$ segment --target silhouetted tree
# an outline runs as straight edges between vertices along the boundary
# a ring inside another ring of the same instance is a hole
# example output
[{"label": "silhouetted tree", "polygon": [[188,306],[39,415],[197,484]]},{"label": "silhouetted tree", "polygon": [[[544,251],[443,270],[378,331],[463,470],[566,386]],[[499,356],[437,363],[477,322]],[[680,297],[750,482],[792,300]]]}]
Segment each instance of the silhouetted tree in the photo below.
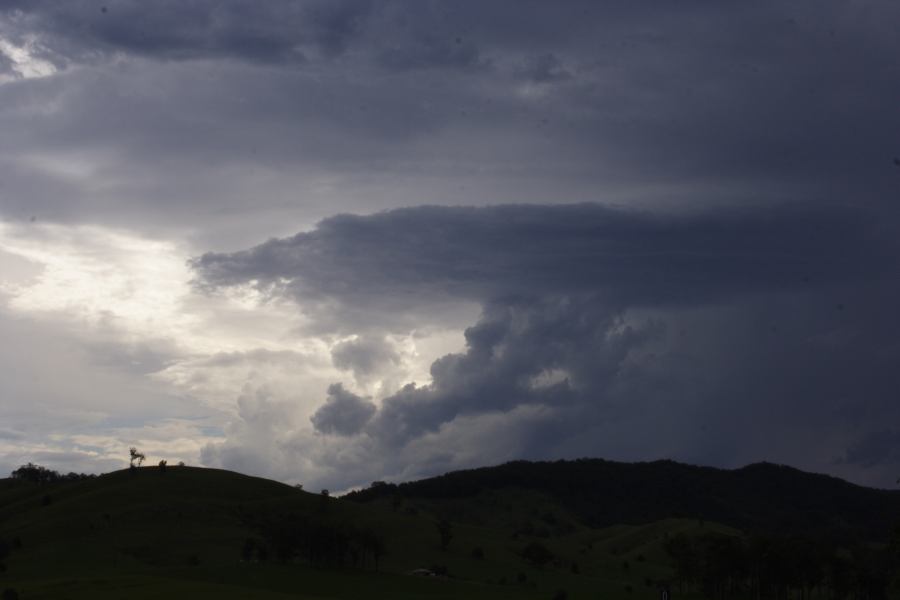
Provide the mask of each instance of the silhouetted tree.
[{"label": "silhouetted tree", "polygon": [[[140,467],[142,463],[146,458],[144,454],[139,452],[136,447],[130,447],[130,467]],[[137,465],[134,465],[135,461],[137,461]]]},{"label": "silhouetted tree", "polygon": [[158,464],[159,470],[162,474],[166,472],[167,465],[167,461],[165,460],[160,460]]},{"label": "silhouetted tree", "polygon": [[34,464],[30,462],[24,465],[11,472],[11,478],[19,480],[28,481],[41,484],[59,481],[62,477],[59,473],[42,466]]}]

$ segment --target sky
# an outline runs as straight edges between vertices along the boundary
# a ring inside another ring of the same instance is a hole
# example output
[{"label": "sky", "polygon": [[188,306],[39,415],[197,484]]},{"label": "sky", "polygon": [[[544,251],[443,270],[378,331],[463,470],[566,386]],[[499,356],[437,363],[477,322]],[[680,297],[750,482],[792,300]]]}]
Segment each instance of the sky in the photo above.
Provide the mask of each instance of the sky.
[{"label": "sky", "polygon": [[30,461],[62,471],[103,472],[127,466],[130,445],[156,460],[224,468],[320,489],[346,490],[378,480],[401,481],[508,461],[595,457],[626,461],[667,459],[730,468],[765,460],[892,489],[900,473],[900,6],[892,0],[768,0],[737,2],[330,0],[0,0],[0,474]]}]

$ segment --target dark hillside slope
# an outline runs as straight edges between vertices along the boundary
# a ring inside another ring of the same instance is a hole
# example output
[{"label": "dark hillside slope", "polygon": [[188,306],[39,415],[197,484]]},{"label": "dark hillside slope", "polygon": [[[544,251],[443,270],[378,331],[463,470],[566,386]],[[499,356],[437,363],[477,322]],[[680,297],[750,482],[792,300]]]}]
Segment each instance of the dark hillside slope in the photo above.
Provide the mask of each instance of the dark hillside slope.
[{"label": "dark hillside slope", "polygon": [[438,477],[396,485],[380,485],[349,494],[346,498],[360,502],[398,496],[408,499],[436,500],[468,498],[492,491],[508,489],[526,489],[546,494],[592,528],[620,523],[645,523],[666,518],[697,518],[715,521],[749,531],[792,533],[848,539],[883,540],[900,520],[900,492],[865,488],[830,476],[808,473],[786,466],[760,463],[733,470],[694,466],[668,461],[622,463],[597,459],[581,459],[572,461],[540,462],[515,461],[498,466],[449,473]]}]

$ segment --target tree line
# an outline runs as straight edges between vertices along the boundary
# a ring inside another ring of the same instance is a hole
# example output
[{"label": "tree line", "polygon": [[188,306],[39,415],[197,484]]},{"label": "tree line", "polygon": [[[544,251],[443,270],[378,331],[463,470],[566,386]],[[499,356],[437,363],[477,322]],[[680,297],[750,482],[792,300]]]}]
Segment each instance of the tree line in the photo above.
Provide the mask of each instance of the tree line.
[{"label": "tree line", "polygon": [[29,462],[11,472],[11,478],[15,480],[24,481],[41,484],[76,481],[93,478],[96,475],[71,472],[67,474],[62,474],[54,470],[38,465]]},{"label": "tree line", "polygon": [[596,528],[619,524],[641,524],[668,518],[699,518],[728,525],[740,530],[842,537],[845,541],[862,540],[885,541],[887,525],[897,518],[900,490],[880,490],[861,487],[830,476],[807,473],[782,465],[760,463],[733,470],[726,470],[662,461],[642,463],[622,463],[597,459],[579,459],[548,462],[515,461],[499,466],[457,471],[436,477],[398,484],[379,482],[371,487],[346,494],[345,499],[364,503],[379,499],[459,499],[473,497],[490,490],[527,489],[544,493],[584,524]]}]

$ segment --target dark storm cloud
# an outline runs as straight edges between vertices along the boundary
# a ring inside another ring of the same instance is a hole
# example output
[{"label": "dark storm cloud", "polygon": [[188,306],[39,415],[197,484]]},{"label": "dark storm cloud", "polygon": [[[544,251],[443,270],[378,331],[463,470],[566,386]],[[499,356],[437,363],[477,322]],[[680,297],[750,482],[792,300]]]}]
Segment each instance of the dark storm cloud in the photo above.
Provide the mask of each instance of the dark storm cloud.
[{"label": "dark storm cloud", "polygon": [[344,389],[341,384],[333,384],[328,389],[328,397],[325,403],[312,415],[311,420],[316,430],[322,433],[349,436],[358,433],[372,417],[376,411],[376,406],[370,401]]},{"label": "dark storm cloud", "polygon": [[631,306],[715,302],[734,295],[798,289],[881,277],[895,261],[873,217],[848,209],[808,206],[663,215],[586,205],[507,205],[492,207],[423,207],[395,210],[368,216],[341,215],[324,220],[313,230],[230,254],[206,254],[192,261],[201,285],[215,287],[250,283],[265,291],[288,295],[313,311],[317,307],[383,310],[414,309],[423,303],[455,297],[480,302],[503,298],[524,298],[548,294],[596,293],[615,306]]},{"label": "dark storm cloud", "polygon": [[508,421],[505,452],[528,457],[601,455],[632,459],[674,456],[699,462],[730,465],[766,458],[817,466],[833,462],[850,430],[867,430],[882,419],[898,416],[892,392],[900,383],[891,363],[900,331],[890,316],[900,295],[896,281],[897,255],[890,231],[866,212],[836,207],[789,207],[663,215],[613,209],[596,205],[467,208],[419,207],[365,216],[340,216],[323,221],[315,230],[232,254],[208,254],[193,261],[201,284],[212,287],[249,284],[294,299],[300,307],[333,324],[380,328],[412,327],[449,297],[480,303],[481,319],[466,331],[466,350],[434,361],[428,386],[408,385],[386,399],[361,429],[382,453],[414,452],[416,469],[442,463],[440,445],[423,454],[412,450],[429,439],[462,440],[461,423],[502,414]]},{"label": "dark storm cloud", "polygon": [[[479,323],[467,331],[467,351],[441,358],[432,365],[432,384],[406,388],[387,398],[365,430],[383,454],[404,453],[409,463],[430,473],[428,463],[448,454],[453,458],[444,468],[475,466],[490,456],[499,461],[513,456],[534,459],[598,456],[637,460],[671,457],[692,462],[734,467],[764,458],[834,473],[873,485],[891,485],[900,462],[885,436],[850,447],[845,464],[833,465],[831,457],[844,454],[844,442],[853,431],[880,430],[883,422],[900,419],[894,395],[900,376],[891,365],[900,328],[890,323],[891,305],[900,300],[897,290],[885,291],[885,302],[853,308],[868,314],[845,318],[834,303],[844,294],[804,294],[733,301],[726,306],[653,311],[648,315],[605,310],[602,304],[564,299],[488,308]],[[461,426],[502,414],[503,425],[495,425],[469,444],[492,448],[460,465],[452,442]],[[426,439],[438,439],[430,453],[411,451]]]},{"label": "dark storm cloud", "polygon": [[537,302],[490,304],[478,324],[466,330],[467,352],[443,356],[431,365],[432,384],[419,388],[408,386],[386,400],[369,430],[377,438],[391,445],[402,445],[463,415],[508,412],[520,405],[545,405],[560,409],[584,400],[584,393],[596,394],[606,389],[615,378],[619,367],[630,351],[658,334],[652,323],[633,327],[624,325],[618,315],[593,298],[548,298]]}]

